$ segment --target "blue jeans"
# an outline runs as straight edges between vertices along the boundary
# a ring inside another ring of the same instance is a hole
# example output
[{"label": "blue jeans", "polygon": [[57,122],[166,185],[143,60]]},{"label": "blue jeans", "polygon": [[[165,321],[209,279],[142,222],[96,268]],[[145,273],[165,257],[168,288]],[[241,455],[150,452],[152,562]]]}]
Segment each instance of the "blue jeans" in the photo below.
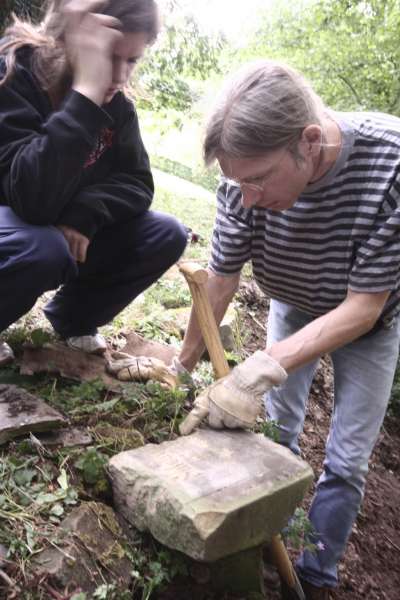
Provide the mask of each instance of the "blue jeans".
[{"label": "blue jeans", "polygon": [[97,327],[110,321],[137,296],[159,278],[181,255],[186,245],[187,229],[172,216],[152,211],[148,211],[128,221],[110,226],[98,232],[90,242],[85,263],[79,264],[74,261],[65,238],[57,228],[52,226],[37,226],[25,223],[8,206],[0,206],[0,332],[30,310],[41,293],[60,287],[45,309],[45,313],[56,331],[63,337],[95,334]]},{"label": "blue jeans", "polygon": [[[337,564],[344,553],[345,547],[362,500],[369,459],[381,427],[389,399],[399,352],[400,322],[398,317],[390,329],[382,328],[338,349],[331,354],[334,371],[334,406],[326,448],[323,472],[318,481],[309,516],[317,535],[315,542],[322,542],[315,555],[305,550],[298,560],[297,570],[304,579],[317,586],[335,587],[337,583]],[[296,453],[300,453],[297,438],[303,427],[307,399],[318,361],[313,362],[290,374],[284,385],[266,394],[266,405],[267,417],[279,423],[281,443]],[[311,321],[313,317],[287,304],[272,299],[268,319],[268,346],[291,335]]]}]

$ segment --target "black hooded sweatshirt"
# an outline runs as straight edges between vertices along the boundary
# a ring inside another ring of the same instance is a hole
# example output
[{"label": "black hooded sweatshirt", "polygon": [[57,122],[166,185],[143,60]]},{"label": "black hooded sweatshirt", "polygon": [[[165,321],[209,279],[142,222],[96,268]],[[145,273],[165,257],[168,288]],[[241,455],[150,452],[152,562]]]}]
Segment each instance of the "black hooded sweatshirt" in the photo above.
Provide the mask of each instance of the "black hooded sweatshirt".
[{"label": "black hooded sweatshirt", "polygon": [[[152,201],[154,188],[148,157],[141,138],[136,111],[132,103],[119,91],[109,104],[100,107],[73,89],[68,92],[59,108],[54,111],[47,93],[43,91],[32,72],[32,49],[25,47],[18,51],[16,69],[9,81],[0,87],[0,204],[7,205],[25,222],[38,225],[67,225],[91,238],[102,228],[132,219],[148,209]],[[0,76],[5,72],[4,60],[0,58]]]}]

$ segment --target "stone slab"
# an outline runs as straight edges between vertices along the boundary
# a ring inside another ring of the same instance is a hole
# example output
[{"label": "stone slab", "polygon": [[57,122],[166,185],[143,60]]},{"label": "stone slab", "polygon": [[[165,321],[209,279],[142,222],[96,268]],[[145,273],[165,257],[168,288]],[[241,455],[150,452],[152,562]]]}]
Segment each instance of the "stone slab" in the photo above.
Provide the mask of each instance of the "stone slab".
[{"label": "stone slab", "polygon": [[64,447],[85,446],[90,445],[93,441],[91,434],[84,428],[69,428],[40,434],[37,436],[42,443],[47,446],[60,446]]},{"label": "stone slab", "polygon": [[122,349],[122,351],[133,356],[145,356],[157,358],[163,361],[168,365],[177,353],[177,349],[169,345],[151,340],[145,338],[134,332],[130,332],[125,335],[126,339],[126,344]]},{"label": "stone slab", "polygon": [[109,471],[113,487],[115,506],[131,524],[141,530],[149,530],[161,543],[183,552],[196,560],[213,561],[267,542],[286,525],[289,518],[302,498],[313,476],[310,466],[285,448],[258,434],[241,431],[216,431],[202,429],[189,436],[157,445],[151,444],[115,455],[109,462]]},{"label": "stone slab", "polygon": [[20,373],[24,375],[31,375],[44,372],[59,374],[63,377],[74,380],[81,381],[90,381],[101,379],[105,386],[112,391],[116,391],[120,390],[120,384],[111,376],[106,371],[106,361],[105,357],[91,354],[78,350],[70,348],[60,341],[52,344],[47,344],[43,347],[37,348],[26,346],[24,350],[20,366]]},{"label": "stone slab", "polygon": [[132,565],[120,543],[123,538],[122,531],[113,510],[109,506],[96,502],[84,502],[78,507],[74,508],[61,524],[56,547],[50,546],[41,551],[34,559],[35,565],[40,574],[49,575],[60,587],[79,588],[84,592],[93,593],[97,587],[105,582],[114,583],[119,589],[128,587],[131,577]]},{"label": "stone slab", "polygon": [[8,441],[29,432],[38,432],[47,431],[59,428],[66,424],[65,418],[57,411],[48,405],[41,399],[14,385],[10,385],[0,384],[0,445]]}]

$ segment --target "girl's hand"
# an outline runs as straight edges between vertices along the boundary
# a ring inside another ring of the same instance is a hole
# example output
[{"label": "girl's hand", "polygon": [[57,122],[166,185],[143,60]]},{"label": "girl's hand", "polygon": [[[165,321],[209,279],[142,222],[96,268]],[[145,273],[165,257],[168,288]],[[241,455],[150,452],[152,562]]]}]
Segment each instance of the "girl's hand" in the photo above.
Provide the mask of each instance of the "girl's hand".
[{"label": "girl's hand", "polygon": [[74,259],[78,262],[84,263],[86,259],[87,249],[89,245],[90,241],[88,238],[78,231],[70,227],[62,225],[58,225],[57,228],[61,231],[65,238],[68,244],[71,253]]},{"label": "girl's hand", "polygon": [[112,82],[113,52],[115,45],[124,35],[119,31],[120,23],[119,19],[95,12],[104,5],[104,1],[94,0],[69,0],[62,8],[61,13],[65,26],[64,39],[67,57],[73,72],[73,79],[72,88],[81,93],[100,106],[103,102],[105,95]]}]

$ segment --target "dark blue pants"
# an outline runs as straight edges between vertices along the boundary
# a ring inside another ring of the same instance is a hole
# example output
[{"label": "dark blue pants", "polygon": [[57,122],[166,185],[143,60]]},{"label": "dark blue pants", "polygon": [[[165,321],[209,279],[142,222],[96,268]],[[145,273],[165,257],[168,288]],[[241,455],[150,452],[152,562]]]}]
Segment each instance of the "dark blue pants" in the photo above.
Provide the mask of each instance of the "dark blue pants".
[{"label": "dark blue pants", "polygon": [[129,221],[103,229],[93,239],[89,245],[86,262],[82,264],[76,263],[70,254],[67,242],[59,230],[52,226],[36,226],[25,223],[8,207],[0,206],[0,332],[30,310],[43,292],[62,286],[45,308],[45,313],[57,333],[64,337],[94,334],[98,327],[110,321],[136,297],[158,279],[183,254],[187,237],[186,229],[174,217],[152,211],[147,212]]}]

